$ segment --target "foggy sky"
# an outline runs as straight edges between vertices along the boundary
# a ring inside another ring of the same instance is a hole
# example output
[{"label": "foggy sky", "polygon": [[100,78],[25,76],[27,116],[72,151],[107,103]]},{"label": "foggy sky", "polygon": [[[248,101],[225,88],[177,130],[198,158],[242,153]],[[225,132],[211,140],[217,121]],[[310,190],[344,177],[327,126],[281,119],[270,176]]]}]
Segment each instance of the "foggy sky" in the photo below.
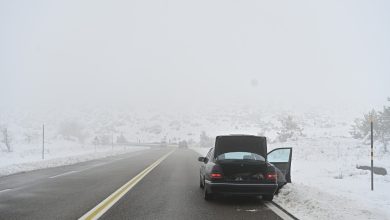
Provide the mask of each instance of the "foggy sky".
[{"label": "foggy sky", "polygon": [[112,105],[119,104],[162,107],[168,105],[199,106],[212,104],[241,103],[270,103],[284,105],[343,105],[354,104],[368,107],[384,104],[390,93],[390,1],[196,1],[171,0],[167,1],[12,1],[0,0],[0,106],[52,104],[93,104]]}]

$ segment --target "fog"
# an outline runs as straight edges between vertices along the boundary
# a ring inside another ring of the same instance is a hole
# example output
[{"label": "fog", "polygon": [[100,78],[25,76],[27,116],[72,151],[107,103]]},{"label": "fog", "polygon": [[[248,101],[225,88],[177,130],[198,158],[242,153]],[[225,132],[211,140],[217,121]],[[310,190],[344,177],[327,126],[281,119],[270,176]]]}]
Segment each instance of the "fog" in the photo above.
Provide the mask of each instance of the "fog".
[{"label": "fog", "polygon": [[58,106],[63,105],[76,107],[86,105],[144,107],[162,109],[173,106],[184,111],[189,108],[196,109],[214,105],[259,104],[289,107],[309,107],[328,106],[370,108],[383,105],[390,93],[390,40],[390,3],[386,1],[327,1],[321,2],[303,1],[78,1],[0,1],[0,105],[3,109],[17,107]]},{"label": "fog", "polygon": [[[161,0],[0,0],[0,219],[121,219],[176,219],[207,218],[251,219],[257,216],[261,219],[325,219],[390,219],[390,158],[390,0],[384,0],[234,0]],[[209,200],[214,192],[241,193],[248,196],[254,193],[258,198],[244,198],[216,197],[216,201],[204,202],[202,197]],[[256,138],[245,136],[235,137],[229,145],[216,136],[238,134],[261,136]],[[375,191],[369,187],[370,179],[375,182]],[[290,178],[292,183],[283,186]],[[204,190],[198,189],[199,181]]]}]

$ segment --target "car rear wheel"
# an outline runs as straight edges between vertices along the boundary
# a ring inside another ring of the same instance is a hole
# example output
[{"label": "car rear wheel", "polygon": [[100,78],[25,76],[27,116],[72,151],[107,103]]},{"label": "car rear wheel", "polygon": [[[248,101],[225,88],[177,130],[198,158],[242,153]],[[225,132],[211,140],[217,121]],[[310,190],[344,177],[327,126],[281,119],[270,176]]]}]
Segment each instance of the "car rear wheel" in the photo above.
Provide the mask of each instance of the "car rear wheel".
[{"label": "car rear wheel", "polygon": [[203,190],[204,186],[203,181],[201,175],[200,177],[200,181],[199,185],[200,183],[200,188],[202,188]]},{"label": "car rear wheel", "polygon": [[207,202],[208,201],[213,199],[213,194],[208,192],[207,188],[203,182],[204,186],[203,184],[204,194],[204,198]]},{"label": "car rear wheel", "polygon": [[262,198],[263,200],[268,201],[272,201],[274,197],[274,195],[263,195]]}]

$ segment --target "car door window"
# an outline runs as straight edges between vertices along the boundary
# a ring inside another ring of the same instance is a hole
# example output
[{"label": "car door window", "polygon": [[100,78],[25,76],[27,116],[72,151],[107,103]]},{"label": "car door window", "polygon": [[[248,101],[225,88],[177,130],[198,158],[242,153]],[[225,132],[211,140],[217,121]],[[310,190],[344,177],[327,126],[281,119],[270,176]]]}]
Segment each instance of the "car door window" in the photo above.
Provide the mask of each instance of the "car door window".
[{"label": "car door window", "polygon": [[208,160],[209,161],[211,161],[213,158],[214,152],[214,148],[211,148],[206,157]]},{"label": "car door window", "polygon": [[271,163],[281,171],[284,175],[287,182],[291,182],[291,166],[292,152],[292,148],[277,148],[268,153],[267,157],[267,161]]},{"label": "car door window", "polygon": [[210,158],[209,157],[211,153],[212,149],[210,149],[207,154],[206,157],[206,158]]},{"label": "car door window", "polygon": [[285,163],[289,162],[290,158],[290,153],[291,149],[289,149],[285,148],[287,149],[280,149],[270,152],[267,157],[268,157],[268,161],[272,163]]}]

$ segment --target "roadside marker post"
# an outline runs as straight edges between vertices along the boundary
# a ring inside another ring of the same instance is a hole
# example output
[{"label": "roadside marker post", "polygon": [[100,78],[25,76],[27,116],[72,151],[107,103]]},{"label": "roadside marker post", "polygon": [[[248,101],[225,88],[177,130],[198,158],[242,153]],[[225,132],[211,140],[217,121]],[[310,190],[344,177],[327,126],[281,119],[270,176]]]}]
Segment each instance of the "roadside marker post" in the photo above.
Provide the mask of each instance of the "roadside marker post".
[{"label": "roadside marker post", "polygon": [[45,139],[44,141],[45,135],[45,130],[44,125],[43,123],[42,130],[42,160],[44,160],[44,153],[45,147],[44,149]]},{"label": "roadside marker post", "polygon": [[112,152],[114,149],[114,135],[112,132],[111,140]]},{"label": "roadside marker post", "polygon": [[374,189],[373,171],[373,117],[371,116],[370,124],[371,132],[371,191],[375,190]]}]

